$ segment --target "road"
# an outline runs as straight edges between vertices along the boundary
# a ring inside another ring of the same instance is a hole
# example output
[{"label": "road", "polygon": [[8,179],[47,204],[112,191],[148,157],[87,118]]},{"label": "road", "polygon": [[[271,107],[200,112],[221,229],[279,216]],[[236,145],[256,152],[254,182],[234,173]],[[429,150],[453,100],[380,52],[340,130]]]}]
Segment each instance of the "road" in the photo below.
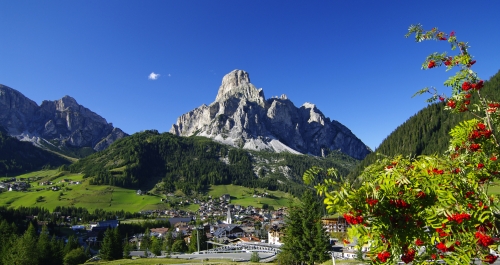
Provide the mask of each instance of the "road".
[{"label": "road", "polygon": [[[208,260],[215,259],[229,259],[235,261],[249,261],[251,256],[251,253],[244,252],[240,252],[238,253],[220,253],[198,254],[181,254],[171,255],[172,258],[189,259],[201,260],[210,259]],[[259,253],[260,258],[263,259],[267,258],[274,255],[275,254],[269,253]]]}]

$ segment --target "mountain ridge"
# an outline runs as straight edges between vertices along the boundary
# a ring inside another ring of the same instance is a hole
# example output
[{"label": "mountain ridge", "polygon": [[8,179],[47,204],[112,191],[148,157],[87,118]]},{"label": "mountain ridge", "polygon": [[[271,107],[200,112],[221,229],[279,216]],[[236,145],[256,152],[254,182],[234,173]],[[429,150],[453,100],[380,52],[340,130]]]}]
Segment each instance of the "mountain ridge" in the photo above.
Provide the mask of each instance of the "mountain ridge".
[{"label": "mountain ridge", "polygon": [[266,100],[262,88],[258,89],[250,82],[249,74],[245,71],[236,69],[227,74],[223,78],[214,102],[209,105],[203,105],[187,113],[180,116],[170,130],[173,134],[181,136],[189,136],[193,135],[204,136],[225,144],[252,150],[269,150],[279,152],[285,151],[293,153],[311,154],[317,156],[324,156],[333,150],[339,150],[357,159],[362,159],[372,151],[346,127],[337,121],[328,119],[313,103],[304,103],[299,109],[283,94],[279,98],[273,97]]},{"label": "mountain ridge", "polygon": [[112,123],[108,123],[105,119],[87,108],[77,103],[75,99],[67,95],[58,100],[45,100],[39,105],[16,90],[7,86],[0,84],[0,126],[2,126],[7,130],[8,134],[20,140],[32,142],[36,146],[48,149],[80,148],[85,147],[97,151],[103,150],[116,140],[128,136],[121,129],[113,127]]}]

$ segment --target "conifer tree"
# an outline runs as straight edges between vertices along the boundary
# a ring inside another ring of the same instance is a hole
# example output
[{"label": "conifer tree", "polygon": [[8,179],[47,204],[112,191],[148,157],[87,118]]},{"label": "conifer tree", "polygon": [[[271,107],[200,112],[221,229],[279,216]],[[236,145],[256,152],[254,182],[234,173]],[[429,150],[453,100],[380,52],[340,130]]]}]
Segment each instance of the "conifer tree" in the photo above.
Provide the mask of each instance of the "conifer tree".
[{"label": "conifer tree", "polygon": [[113,248],[112,249],[112,253],[113,259],[119,259],[123,258],[123,242],[118,228],[114,228],[113,230],[112,228],[113,233],[112,235],[112,239],[113,245],[112,243]]},{"label": "conifer tree", "polygon": [[125,241],[123,247],[123,258],[127,259],[130,258],[131,246],[129,242],[128,241],[128,234],[126,234]]},{"label": "conifer tree", "polygon": [[[195,229],[192,233],[190,242],[188,246],[189,252],[194,252],[198,251],[198,239],[199,241],[199,243],[200,251],[206,249],[206,242],[208,239],[206,235],[201,228],[201,230]],[[199,238],[198,237],[199,234]]]},{"label": "conifer tree", "polygon": [[104,236],[100,251],[100,255],[101,259],[106,260],[112,260],[114,259],[113,254],[114,254],[113,249],[113,242],[114,244],[113,235],[113,230],[111,229],[107,229],[104,235]]},{"label": "conifer tree", "polygon": [[141,242],[140,247],[142,250],[146,250],[146,249],[150,248],[151,244],[151,237],[150,232],[148,228],[147,227],[142,238]]},{"label": "conifer tree", "polygon": [[51,241],[49,237],[49,233],[47,227],[48,226],[43,226],[42,229],[41,233],[38,238],[37,247],[37,252],[39,264],[51,264],[52,262],[51,245]]},{"label": "conifer tree", "polygon": [[170,231],[169,230],[165,236],[163,243],[163,247],[162,248],[167,251],[167,256],[169,256],[172,251],[172,246],[174,242],[175,238],[174,240],[173,233]]},{"label": "conifer tree", "polygon": [[107,230],[106,230],[101,247],[101,258],[105,260],[112,260],[121,259],[123,256],[123,245],[120,233],[119,232],[118,228],[111,228]]},{"label": "conifer tree", "polygon": [[304,263],[308,264],[321,263],[328,259],[327,251],[329,242],[327,235],[321,223],[322,212],[322,206],[319,201],[317,196],[311,191],[307,190],[303,195],[299,204],[291,207],[289,213],[286,223],[285,233],[283,241],[282,251],[279,255],[280,262],[284,264],[293,264]]},{"label": "conifer tree", "polygon": [[63,263],[64,252],[63,250],[64,248],[64,244],[62,240],[58,240],[54,235],[51,240],[50,246],[51,262],[50,264],[55,265],[62,265]]},{"label": "conifer tree", "polygon": [[7,250],[5,254],[2,258],[3,264],[22,265],[38,265],[37,256],[36,251],[33,253],[34,248],[36,250],[36,245],[37,237],[36,232],[34,227],[31,223],[25,233],[12,244],[11,248]]}]

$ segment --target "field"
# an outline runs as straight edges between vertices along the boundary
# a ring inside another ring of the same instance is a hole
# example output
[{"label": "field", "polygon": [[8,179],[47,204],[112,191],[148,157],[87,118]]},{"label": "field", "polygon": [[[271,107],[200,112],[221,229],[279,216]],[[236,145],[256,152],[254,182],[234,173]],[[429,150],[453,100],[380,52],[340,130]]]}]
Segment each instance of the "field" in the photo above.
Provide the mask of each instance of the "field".
[{"label": "field", "polygon": [[[96,209],[103,209],[109,211],[124,210],[130,212],[136,212],[144,210],[167,209],[167,205],[160,201],[165,196],[155,195],[137,195],[136,190],[104,185],[99,186],[95,185],[89,185],[87,179],[83,179],[82,174],[74,174],[67,172],[59,172],[56,170],[43,170],[29,173],[13,177],[26,180],[31,179],[30,183],[31,187],[26,191],[7,191],[0,193],[0,206],[8,206],[16,208],[22,206],[32,206],[43,207],[51,211],[58,206],[67,206],[82,207],[92,211]],[[286,193],[278,191],[267,191],[263,189],[253,189],[240,186],[228,185],[222,185],[218,186],[213,186],[208,192],[213,198],[217,198],[224,194],[231,194],[231,204],[238,204],[244,206],[248,206],[261,207],[266,204],[275,208],[275,209],[289,205],[290,196]],[[195,204],[191,204],[180,208],[185,210],[194,211],[198,210],[199,205]],[[52,182],[52,185],[43,185],[40,183],[49,181]],[[266,197],[257,197],[266,192],[270,195]],[[81,184],[75,184],[70,182],[78,182]],[[56,186],[58,190],[51,190]],[[6,180],[3,176],[0,180]],[[254,198],[254,193],[258,194]]]},{"label": "field", "polygon": [[[282,207],[289,206],[291,196],[285,192],[277,191],[266,191],[263,189],[258,189],[248,188],[240,186],[230,185],[220,185],[211,187],[209,193],[213,198],[217,198],[224,194],[231,194],[231,204],[236,204],[241,205],[246,207],[250,205],[256,207],[260,207],[264,204],[269,204],[267,205],[272,206],[276,209]],[[254,189],[259,195],[266,192],[271,196],[265,197],[253,197],[254,193]]]},{"label": "field", "polygon": [[[0,206],[10,206],[16,208],[20,206],[35,206],[42,207],[52,210],[57,206],[67,206],[82,207],[92,211],[96,209],[102,209],[111,211],[122,210],[130,212],[136,212],[144,210],[167,209],[167,205],[159,200],[165,196],[153,195],[137,195],[136,190],[104,185],[100,186],[88,184],[88,180],[84,179],[82,175],[54,170],[41,170],[13,177],[20,178],[37,178],[36,182],[31,180],[31,188],[24,192],[13,191],[0,193]],[[263,189],[256,189],[233,185],[220,185],[211,187],[207,194],[217,198],[224,194],[231,194],[231,204],[247,206],[261,207],[266,204],[277,209],[281,207],[288,206],[292,197],[287,193],[279,191],[270,191]],[[500,195],[500,182],[496,181],[490,185],[488,193],[494,195]],[[179,208],[190,211],[196,211],[200,207],[196,203]],[[53,185],[45,186],[40,184],[40,182],[52,181]],[[60,190],[54,191],[49,189],[56,185]],[[268,197],[258,197],[264,193],[268,193]],[[71,181],[79,181],[81,184],[71,184]],[[7,177],[0,177],[4,181]]]},{"label": "field", "polygon": [[[43,207],[52,210],[57,206],[67,206],[82,207],[92,211],[95,209],[101,209],[113,211],[122,210],[133,212],[143,210],[160,209],[166,206],[160,202],[160,197],[145,195],[141,196],[137,195],[135,190],[131,190],[112,186],[101,186],[89,185],[87,180],[83,179],[82,175],[56,172],[55,170],[49,170],[45,171],[39,171],[17,176],[17,178],[42,177],[41,179],[31,182],[31,188],[27,191],[22,192],[14,191],[0,193],[0,206],[10,206],[16,208],[20,206],[34,206]],[[40,185],[39,182],[51,181],[54,185]],[[56,186],[61,190],[54,191],[49,188]],[[70,184],[70,181],[80,181],[81,184]]]}]

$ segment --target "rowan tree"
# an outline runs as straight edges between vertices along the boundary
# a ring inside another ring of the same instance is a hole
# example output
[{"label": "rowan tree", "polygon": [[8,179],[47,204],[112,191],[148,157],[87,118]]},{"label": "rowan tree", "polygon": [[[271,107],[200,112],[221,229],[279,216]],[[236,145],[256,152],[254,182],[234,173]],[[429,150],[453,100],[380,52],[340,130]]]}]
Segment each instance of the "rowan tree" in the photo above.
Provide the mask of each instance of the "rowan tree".
[{"label": "rowan tree", "polygon": [[[369,258],[372,264],[393,264],[401,259],[404,263],[421,264],[435,264],[440,258],[448,264],[469,264],[474,257],[485,263],[493,263],[498,258],[489,251],[498,249],[494,236],[499,232],[495,224],[498,199],[488,194],[488,187],[492,181],[499,178],[500,167],[497,160],[500,150],[497,136],[500,124],[500,103],[490,101],[480,93],[484,83],[471,68],[476,62],[470,54],[468,44],[458,40],[454,32],[447,34],[435,28],[426,31],[419,25],[411,25],[407,37],[414,35],[417,42],[428,40],[445,41],[451,45],[452,51],[458,51],[454,56],[443,53],[434,53],[428,56],[422,65],[423,70],[445,67],[449,70],[458,69],[457,73],[443,84],[452,90],[448,97],[433,87],[421,89],[416,94],[430,94],[429,102],[446,105],[446,109],[454,113],[471,113],[475,118],[461,123],[450,131],[451,139],[448,151],[441,155],[410,157],[397,156],[393,157],[380,156],[377,161],[365,169],[358,178],[363,183],[358,188],[347,182],[340,185],[328,179],[316,186],[318,192],[325,195],[324,202],[330,212],[341,212],[346,220],[350,224],[349,235],[370,246]],[[304,173],[304,180],[309,183],[324,169],[312,168]],[[327,174],[333,176],[334,171],[330,170]]]}]

